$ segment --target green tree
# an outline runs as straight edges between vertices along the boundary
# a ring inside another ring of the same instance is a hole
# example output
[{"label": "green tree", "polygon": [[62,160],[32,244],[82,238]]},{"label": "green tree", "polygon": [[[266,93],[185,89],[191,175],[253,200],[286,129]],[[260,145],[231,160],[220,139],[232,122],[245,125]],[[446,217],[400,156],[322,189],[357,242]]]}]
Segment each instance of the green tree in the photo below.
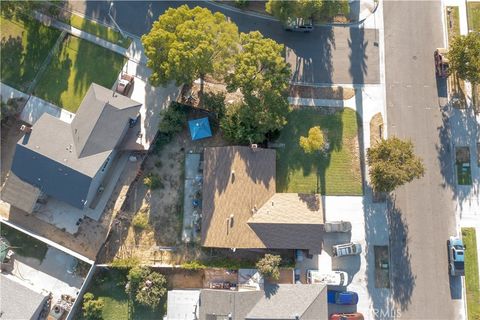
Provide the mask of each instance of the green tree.
[{"label": "green tree", "polygon": [[383,140],[375,146],[367,149],[367,159],[369,166],[369,173],[371,182],[374,190],[380,192],[391,192],[397,187],[411,181],[424,175],[425,169],[422,160],[414,154],[414,147],[411,141],[405,141],[396,137],[392,137],[386,140]]},{"label": "green tree", "polygon": [[131,269],[130,270],[127,276],[128,282],[126,288],[126,292],[134,297],[135,302],[153,309],[157,308],[161,302],[160,300],[164,297],[167,292],[167,281],[164,275],[154,271],[152,271],[147,267],[136,266]]},{"label": "green tree", "polygon": [[276,17],[281,21],[285,23],[290,18],[295,18],[312,19],[315,21],[330,20],[335,16],[341,14],[348,16],[349,12],[349,5],[347,0],[294,0],[290,1],[274,0],[269,0],[266,4],[266,11]]},{"label": "green tree", "polygon": [[22,19],[26,17],[35,9],[40,5],[40,1],[24,0],[18,0],[14,1],[1,1],[0,6],[1,14],[8,18],[16,17]]},{"label": "green tree", "polygon": [[226,112],[225,99],[225,94],[221,92],[216,94],[214,93],[206,93],[203,97],[203,104],[205,109],[214,113],[215,113],[217,119],[220,120],[224,118]]},{"label": "green tree", "polygon": [[286,122],[286,116],[289,111],[288,100],[283,96],[266,93],[264,97],[258,98],[254,96],[246,96],[243,103],[229,106],[225,118],[220,122],[220,126],[224,134],[226,139],[232,142],[242,144],[247,144],[263,142],[266,138],[267,133],[282,129]]},{"label": "green tree", "polygon": [[277,18],[282,22],[286,22],[290,17],[295,17],[297,13],[297,6],[296,1],[287,1],[273,0],[269,0],[266,4],[266,11]]},{"label": "green tree", "polygon": [[290,68],[282,55],[285,47],[271,39],[265,38],[258,30],[247,34],[241,32],[240,39],[241,51],[235,55],[233,64],[235,68],[234,72],[226,76],[227,89],[231,92],[240,89],[244,95],[262,96],[266,92],[277,92],[277,94],[283,95],[287,89],[290,77]]},{"label": "green tree", "polygon": [[83,313],[83,317],[88,320],[98,320],[103,319],[102,315],[102,311],[104,307],[105,303],[104,303],[103,299],[94,299],[94,295],[91,293],[85,293],[83,297],[83,304],[82,309]]},{"label": "green tree", "polygon": [[280,276],[280,272],[279,267],[281,262],[281,258],[279,255],[265,254],[264,258],[261,259],[257,262],[256,267],[263,276],[270,277],[276,280],[278,280]]},{"label": "green tree", "polygon": [[148,58],[147,65],[153,70],[149,80],[155,85],[164,85],[173,80],[178,84],[192,83],[194,79],[200,78],[203,80],[205,76],[210,74],[223,76],[230,65],[230,59],[238,47],[238,30],[235,24],[229,22],[225,16],[219,12],[213,13],[205,8],[196,7],[191,10],[186,4],[176,8],[170,8],[154,23],[150,32],[142,37],[142,42],[145,49],[145,53]]},{"label": "green tree", "polygon": [[323,133],[319,126],[316,126],[309,129],[308,135],[307,137],[301,136],[299,140],[300,147],[304,150],[305,153],[313,153],[322,150],[325,146],[325,138]]},{"label": "green tree", "polygon": [[456,72],[459,78],[466,80],[474,84],[480,84],[480,32],[472,32],[465,36],[464,35],[455,37],[450,46],[448,54],[449,62],[449,66],[452,71]]},{"label": "green tree", "polygon": [[183,106],[175,102],[172,102],[168,109],[167,109],[162,112],[162,118],[159,125],[159,131],[162,133],[170,136],[176,133],[181,132],[187,120],[186,111]]}]

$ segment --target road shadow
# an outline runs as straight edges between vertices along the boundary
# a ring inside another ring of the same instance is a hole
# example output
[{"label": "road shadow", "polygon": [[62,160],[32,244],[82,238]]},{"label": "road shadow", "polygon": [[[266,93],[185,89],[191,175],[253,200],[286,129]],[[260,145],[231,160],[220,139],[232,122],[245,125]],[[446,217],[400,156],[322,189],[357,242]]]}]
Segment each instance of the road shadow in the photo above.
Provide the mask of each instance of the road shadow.
[{"label": "road shadow", "polygon": [[388,203],[388,223],[390,230],[390,261],[392,269],[391,273],[392,289],[392,298],[396,305],[398,305],[402,311],[407,310],[411,302],[411,296],[415,285],[416,277],[413,273],[411,267],[411,254],[409,250],[409,232],[408,227],[402,216],[400,209],[395,206],[395,198],[391,197],[387,199]]},{"label": "road shadow", "polygon": [[[480,141],[480,126],[476,119],[473,107],[468,107],[462,110],[448,106],[442,109],[441,117],[442,117],[441,125],[437,128],[440,142],[436,147],[437,153],[437,158],[440,163],[440,169],[443,179],[442,188],[450,188],[453,192],[452,200],[456,201],[460,212],[460,218],[462,218],[463,207],[469,200],[480,197],[480,169],[477,164],[479,160],[477,157],[477,142]],[[470,155],[469,163],[471,170],[472,185],[459,185],[457,179],[455,151],[457,147],[469,147]]]}]

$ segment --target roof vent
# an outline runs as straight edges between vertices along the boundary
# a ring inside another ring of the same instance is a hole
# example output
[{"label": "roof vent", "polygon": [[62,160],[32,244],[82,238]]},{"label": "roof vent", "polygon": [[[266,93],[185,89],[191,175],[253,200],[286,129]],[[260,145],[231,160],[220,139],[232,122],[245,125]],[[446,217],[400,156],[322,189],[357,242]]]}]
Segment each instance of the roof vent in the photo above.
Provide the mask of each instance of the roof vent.
[{"label": "roof vent", "polygon": [[271,205],[274,206],[274,201],[273,202],[272,200]]}]

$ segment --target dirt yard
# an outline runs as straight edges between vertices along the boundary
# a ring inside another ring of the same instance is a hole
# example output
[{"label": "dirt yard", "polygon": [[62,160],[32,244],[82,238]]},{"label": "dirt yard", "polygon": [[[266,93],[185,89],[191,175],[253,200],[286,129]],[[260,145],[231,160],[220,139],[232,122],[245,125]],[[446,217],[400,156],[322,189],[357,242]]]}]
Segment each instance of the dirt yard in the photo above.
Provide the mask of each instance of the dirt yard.
[{"label": "dirt yard", "polygon": [[[160,265],[165,264],[177,264],[182,261],[196,259],[200,253],[195,247],[185,245],[181,241],[181,233],[183,217],[184,161],[186,152],[201,153],[206,146],[222,146],[226,144],[221,135],[214,131],[214,137],[192,142],[188,129],[184,128],[182,132],[174,137],[171,142],[163,146],[159,152],[150,152],[144,161],[140,173],[134,183],[130,186],[125,203],[117,215],[112,227],[112,232],[105,246],[105,254],[101,262],[108,263],[114,259],[137,258],[143,263]],[[144,184],[143,179],[150,174],[154,174],[160,177],[161,185],[158,189],[151,190]],[[144,214],[148,216],[148,226],[143,229],[134,227],[132,221],[135,215]],[[191,119],[206,115],[200,112],[191,112],[187,118]]]}]

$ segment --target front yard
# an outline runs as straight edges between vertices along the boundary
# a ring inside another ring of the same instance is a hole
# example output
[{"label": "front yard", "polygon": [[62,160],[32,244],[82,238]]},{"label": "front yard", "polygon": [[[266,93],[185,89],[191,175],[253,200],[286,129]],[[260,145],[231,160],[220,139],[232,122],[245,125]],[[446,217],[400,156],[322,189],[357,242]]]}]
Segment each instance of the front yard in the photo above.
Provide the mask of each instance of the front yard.
[{"label": "front yard", "polygon": [[[358,133],[361,129],[361,122],[355,111],[348,108],[344,109],[317,107],[315,108],[300,108],[292,111],[288,117],[288,124],[282,131],[277,141],[278,145],[277,152],[277,192],[318,193],[325,195],[362,195],[362,178],[360,161]],[[309,129],[314,126],[319,126],[326,135],[330,146],[327,154],[305,154],[299,145],[299,136],[306,136]]]},{"label": "front yard", "polygon": [[46,57],[61,33],[59,30],[47,27],[34,20],[19,20],[14,18],[10,19],[0,16],[1,36],[1,81],[19,90],[25,91],[35,76]]},{"label": "front yard", "polygon": [[114,84],[118,75],[122,68],[125,61],[124,57],[104,48],[73,36],[67,36],[62,45],[57,55],[53,59],[40,80],[34,92],[35,95],[69,111],[76,112],[83,98],[91,83],[94,82],[107,88],[111,88]]},{"label": "front yard", "polygon": [[478,259],[477,252],[476,233],[474,228],[462,228],[462,237],[466,248],[465,253],[465,280],[467,301],[468,319],[471,320],[476,320],[480,319],[480,295],[479,280]]}]

